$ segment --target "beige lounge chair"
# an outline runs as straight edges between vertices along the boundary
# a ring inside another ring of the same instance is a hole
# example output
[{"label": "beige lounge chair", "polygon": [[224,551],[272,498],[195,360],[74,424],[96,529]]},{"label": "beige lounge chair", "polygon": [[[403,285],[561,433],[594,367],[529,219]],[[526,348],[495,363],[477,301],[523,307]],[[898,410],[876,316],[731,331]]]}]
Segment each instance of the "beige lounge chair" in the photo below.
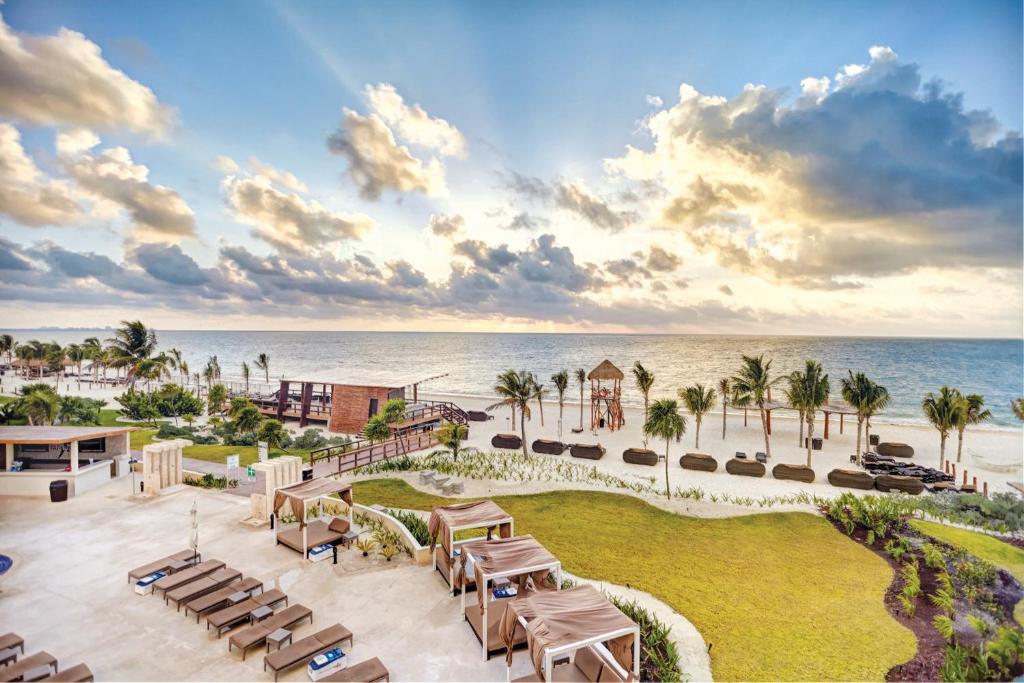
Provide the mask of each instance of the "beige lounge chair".
[{"label": "beige lounge chair", "polygon": [[165,593],[176,588],[180,587],[214,572],[224,567],[225,563],[218,560],[207,560],[191,568],[183,570],[162,578],[153,584],[154,594],[158,591]]},{"label": "beige lounge chair", "polygon": [[911,458],[914,454],[914,450],[909,444],[894,442],[882,442],[876,446],[876,451],[879,455],[903,458]]},{"label": "beige lounge chair", "polygon": [[575,458],[595,460],[600,460],[606,454],[606,449],[599,444],[575,444],[570,447],[570,455]]},{"label": "beige lounge chair", "polygon": [[788,480],[799,481],[805,483],[813,483],[815,480],[815,473],[813,469],[805,465],[789,464],[781,463],[774,466],[772,472],[773,478],[781,480]]},{"label": "beige lounge chair", "polygon": [[838,487],[852,488],[862,490],[869,490],[874,488],[875,478],[867,472],[861,470],[847,469],[834,469],[828,475],[828,482],[832,485]]},{"label": "beige lounge chair", "polygon": [[561,442],[556,440],[536,439],[531,446],[532,451],[536,453],[555,455],[561,455],[566,450],[567,446]]},{"label": "beige lounge chair", "polygon": [[290,606],[259,622],[233,634],[229,639],[229,652],[234,648],[241,649],[244,661],[247,649],[263,644],[267,636],[279,628],[289,629],[308,618],[311,624],[313,620],[312,612],[307,606],[296,604]]},{"label": "beige lounge chair", "polygon": [[19,649],[23,655],[25,651],[24,646],[24,639],[16,633],[11,632],[0,636],[0,650],[9,649]]},{"label": "beige lounge chair", "polygon": [[155,572],[167,570],[174,561],[188,562],[196,557],[197,561],[201,561],[201,555],[192,549],[181,551],[163,558],[159,560],[145,564],[128,572],[128,584],[134,580],[138,580]]},{"label": "beige lounge chair", "polygon": [[909,476],[886,474],[881,474],[875,478],[875,486],[879,491],[888,492],[895,490],[914,495],[920,494],[924,489],[924,483],[918,478]]},{"label": "beige lounge chair", "polygon": [[305,663],[310,659],[347,641],[351,647],[353,640],[353,633],[341,624],[335,624],[312,635],[308,636],[264,657],[264,671],[269,669],[274,672],[275,682],[280,673],[301,663]]},{"label": "beige lounge chair", "polygon": [[621,453],[623,461],[630,464],[634,464],[650,466],[654,466],[658,464],[659,460],[658,454],[654,450],[639,448],[628,448]]},{"label": "beige lounge chair", "polygon": [[241,578],[241,572],[230,567],[224,567],[196,580],[164,593],[165,605],[172,601],[179,612],[181,604],[218,589]]},{"label": "beige lounge chair", "polygon": [[185,604],[185,617],[191,612],[196,615],[196,622],[198,625],[201,614],[215,609],[224,605],[229,597],[238,592],[244,592],[249,593],[262,591],[263,586],[262,582],[252,577],[247,577],[233,582],[220,589],[193,599]]},{"label": "beige lounge chair", "polygon": [[93,674],[87,665],[83,663],[78,664],[40,680],[47,681],[77,683],[89,683],[95,680]]},{"label": "beige lounge chair", "polygon": [[287,607],[288,603],[288,596],[278,589],[271,589],[234,605],[210,614],[207,618],[207,631],[212,627],[217,629],[218,638],[220,638],[224,631],[230,629],[248,619],[249,612],[261,606],[272,607],[276,604],[283,601]]},{"label": "beige lounge chair", "polygon": [[0,669],[0,681],[13,681],[20,680],[25,673],[35,668],[43,666],[50,666],[55,672],[59,671],[57,663],[57,658],[45,651],[40,651],[26,657],[21,658],[16,662]]},{"label": "beige lounge chair", "polygon": [[320,679],[320,681],[354,683],[374,683],[391,681],[389,671],[377,657],[369,659],[347,667],[335,673]]},{"label": "beige lounge chair", "polygon": [[766,471],[765,465],[755,460],[733,458],[726,462],[726,470],[729,474],[734,475],[757,477],[763,477]]},{"label": "beige lounge chair", "polygon": [[514,450],[522,447],[522,440],[518,435],[510,434],[504,434],[500,433],[491,438],[491,444],[493,448],[500,449]]},{"label": "beige lounge chair", "polygon": [[696,471],[715,472],[718,466],[717,460],[710,455],[702,453],[687,453],[680,457],[680,465],[682,468]]}]

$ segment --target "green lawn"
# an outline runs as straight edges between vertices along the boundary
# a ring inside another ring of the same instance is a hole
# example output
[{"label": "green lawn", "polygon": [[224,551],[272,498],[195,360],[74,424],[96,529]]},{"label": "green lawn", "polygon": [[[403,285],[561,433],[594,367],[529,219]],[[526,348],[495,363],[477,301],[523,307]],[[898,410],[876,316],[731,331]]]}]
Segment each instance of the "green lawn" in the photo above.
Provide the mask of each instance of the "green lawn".
[{"label": "green lawn", "polygon": [[[722,680],[882,680],[889,668],[913,658],[916,648],[915,636],[888,615],[882,600],[893,575],[888,563],[837,531],[826,520],[808,513],[778,513],[709,520],[668,513],[630,496],[590,491],[560,491],[535,495],[496,497],[495,501],[515,517],[516,533],[531,533],[559,558],[566,569],[581,576],[624,584],[652,593],[694,623],[711,647],[714,678]],[[362,503],[425,510],[454,501],[419,492],[399,480],[375,480],[355,483],[355,499]]]},{"label": "green lawn", "polygon": [[[1024,550],[1018,548],[986,534],[921,520],[911,520],[910,524],[919,531],[945,543],[962,548],[971,554],[1004,569],[1024,584]],[[1018,623],[1024,624],[1024,599],[1017,604],[1014,615]]]},{"label": "green lawn", "polygon": [[[238,454],[241,468],[258,461],[258,448],[254,446],[234,446],[215,444],[208,445],[195,445],[185,448],[182,454],[186,457],[212,462],[225,463],[227,455]],[[133,432],[131,436],[131,448],[139,451],[143,446],[154,442],[156,430],[148,429]],[[302,457],[304,461],[308,461],[310,451],[302,449],[291,449],[287,451],[276,449],[270,449],[269,457],[276,457],[282,455],[293,455]]]}]

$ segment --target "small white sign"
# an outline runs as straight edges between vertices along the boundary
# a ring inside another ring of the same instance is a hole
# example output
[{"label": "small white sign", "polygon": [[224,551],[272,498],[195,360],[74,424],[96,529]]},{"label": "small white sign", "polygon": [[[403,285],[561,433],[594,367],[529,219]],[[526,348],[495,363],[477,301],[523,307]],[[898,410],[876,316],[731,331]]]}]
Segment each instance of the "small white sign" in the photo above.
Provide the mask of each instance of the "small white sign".
[{"label": "small white sign", "polygon": [[259,461],[262,462],[269,460],[269,452],[268,443],[264,441],[258,441],[258,453]]},{"label": "small white sign", "polygon": [[226,463],[228,469],[237,469],[240,463],[239,462],[240,457],[237,453],[232,455],[228,455]]}]

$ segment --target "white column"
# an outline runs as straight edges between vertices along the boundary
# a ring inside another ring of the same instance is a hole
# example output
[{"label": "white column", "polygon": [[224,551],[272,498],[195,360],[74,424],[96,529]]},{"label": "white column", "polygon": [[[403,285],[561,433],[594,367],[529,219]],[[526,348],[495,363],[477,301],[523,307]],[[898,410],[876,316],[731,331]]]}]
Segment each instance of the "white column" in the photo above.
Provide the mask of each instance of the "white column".
[{"label": "white column", "polygon": [[13,464],[15,444],[11,443],[5,443],[5,468],[8,472],[12,468]]},{"label": "white column", "polygon": [[78,441],[72,441],[69,445],[69,454],[71,466],[71,471],[72,475],[77,475],[79,468],[78,460],[79,446]]}]

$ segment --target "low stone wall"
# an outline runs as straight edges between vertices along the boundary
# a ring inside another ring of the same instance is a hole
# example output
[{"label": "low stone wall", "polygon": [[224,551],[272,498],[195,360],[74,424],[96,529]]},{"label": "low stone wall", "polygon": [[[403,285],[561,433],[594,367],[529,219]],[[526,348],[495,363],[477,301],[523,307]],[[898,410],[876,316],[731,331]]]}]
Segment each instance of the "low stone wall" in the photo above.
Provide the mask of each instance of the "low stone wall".
[{"label": "low stone wall", "polygon": [[400,535],[406,547],[411,553],[416,564],[421,566],[432,564],[430,546],[421,546],[409,530],[397,519],[380,510],[356,503],[352,506],[354,515],[361,515],[381,521],[386,526]]}]

